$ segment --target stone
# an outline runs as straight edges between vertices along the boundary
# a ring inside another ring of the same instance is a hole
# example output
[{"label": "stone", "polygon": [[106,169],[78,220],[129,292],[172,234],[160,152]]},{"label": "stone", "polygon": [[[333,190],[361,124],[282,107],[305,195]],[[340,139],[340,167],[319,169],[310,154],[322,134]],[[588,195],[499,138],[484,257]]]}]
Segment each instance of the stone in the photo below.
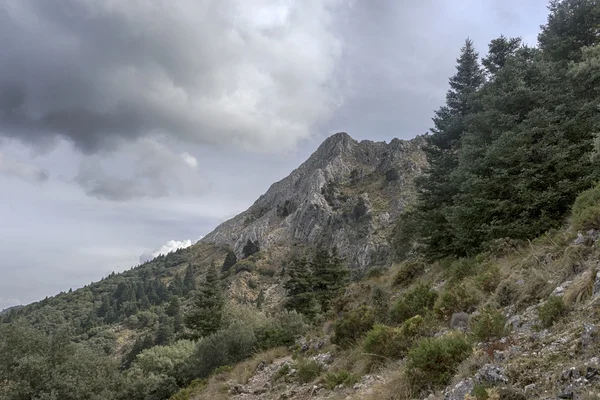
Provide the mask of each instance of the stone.
[{"label": "stone", "polygon": [[531,383],[533,384],[526,385],[523,390],[526,395],[531,395],[536,392],[537,387],[535,383]]},{"label": "stone", "polygon": [[485,383],[494,384],[508,384],[508,378],[506,377],[504,369],[502,367],[492,364],[486,364],[478,370],[474,377],[475,382],[481,384]]},{"label": "stone", "polygon": [[555,288],[551,295],[559,297],[562,297],[565,293],[568,288],[572,285],[573,281],[568,281],[564,282]]},{"label": "stone", "polygon": [[474,387],[474,382],[472,378],[468,378],[462,381],[461,381],[455,385],[451,388],[446,390],[444,393],[444,400],[464,400],[466,395],[471,393]]},{"label": "stone", "polygon": [[598,327],[594,324],[588,323],[584,323],[582,332],[581,337],[581,345],[583,350],[585,350],[590,347],[590,345],[594,342],[594,338],[598,330]]},{"label": "stone", "polygon": [[468,327],[470,315],[464,312],[459,312],[457,313],[453,313],[451,319],[450,324],[450,328],[453,329],[460,329],[464,330]]},{"label": "stone", "polygon": [[579,378],[580,376],[579,369],[578,371],[575,367],[571,367],[571,368],[564,370],[561,374],[561,379],[564,381],[569,381],[574,380]]}]

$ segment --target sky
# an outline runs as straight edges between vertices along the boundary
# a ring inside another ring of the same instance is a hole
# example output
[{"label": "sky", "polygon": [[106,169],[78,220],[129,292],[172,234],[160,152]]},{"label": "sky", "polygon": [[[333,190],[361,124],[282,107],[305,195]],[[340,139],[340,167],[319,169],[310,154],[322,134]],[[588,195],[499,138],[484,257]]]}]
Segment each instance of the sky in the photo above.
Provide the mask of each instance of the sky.
[{"label": "sky", "polygon": [[429,131],[433,111],[442,105],[461,45],[470,37],[483,57],[489,41],[501,35],[519,37],[532,46],[547,15],[547,0],[295,0],[0,0],[0,199],[0,308],[24,304],[99,280],[112,271],[120,272],[163,253],[192,244],[219,224],[250,206],[274,182],[283,178],[304,161],[327,136],[342,130],[359,140],[389,141],[393,138],[408,139]]}]

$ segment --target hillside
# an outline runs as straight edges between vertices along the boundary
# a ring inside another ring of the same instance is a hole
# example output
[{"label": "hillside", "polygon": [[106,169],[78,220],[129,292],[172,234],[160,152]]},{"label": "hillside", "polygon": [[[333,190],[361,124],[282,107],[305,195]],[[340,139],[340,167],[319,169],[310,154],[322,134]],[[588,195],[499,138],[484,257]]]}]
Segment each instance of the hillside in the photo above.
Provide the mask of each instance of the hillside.
[{"label": "hillside", "polygon": [[598,272],[600,253],[600,111],[600,6],[596,0],[559,0],[550,2],[547,24],[541,27],[537,48],[525,45],[520,38],[499,37],[489,42],[489,51],[482,59],[468,38],[460,51],[444,105],[434,112],[432,133],[409,141],[359,142],[342,132],[329,137],[305,163],[262,195],[249,209],[216,228],[199,243],[81,288],[0,315],[0,399],[138,399],[142,400],[288,399],[467,400],[600,399],[600,276]]}]

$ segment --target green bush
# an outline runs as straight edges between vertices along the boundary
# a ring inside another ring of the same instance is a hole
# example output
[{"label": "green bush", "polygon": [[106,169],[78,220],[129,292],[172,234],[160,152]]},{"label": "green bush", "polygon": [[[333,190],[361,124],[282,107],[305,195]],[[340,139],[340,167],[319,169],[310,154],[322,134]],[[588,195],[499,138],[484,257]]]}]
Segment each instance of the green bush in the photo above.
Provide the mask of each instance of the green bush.
[{"label": "green bush", "polygon": [[396,274],[393,281],[393,286],[400,286],[409,284],[411,282],[425,270],[425,266],[422,262],[416,261],[407,261],[402,264]]},{"label": "green bush", "polygon": [[387,359],[399,359],[406,351],[408,346],[406,339],[401,333],[400,328],[395,328],[380,324],[376,324],[366,335],[363,344],[363,350],[367,353]]},{"label": "green bush", "polygon": [[399,328],[390,327],[385,325],[377,324],[367,333],[363,343],[363,349],[368,353],[386,359],[397,359],[403,357],[411,346],[418,340],[425,335],[427,330],[425,321],[422,316],[417,315],[407,320]]},{"label": "green bush", "polygon": [[308,383],[312,381],[320,375],[323,370],[323,366],[317,361],[304,359],[300,359],[295,363],[296,373],[295,377],[298,382],[303,383]]},{"label": "green bush", "polygon": [[506,333],[506,317],[499,311],[495,309],[487,308],[482,310],[480,314],[472,317],[469,324],[473,335],[478,341],[486,342],[495,339],[501,339]]},{"label": "green bush", "polygon": [[357,375],[351,373],[346,370],[342,370],[338,372],[330,372],[325,375],[324,379],[325,387],[331,390],[335,389],[338,385],[351,386],[358,382],[359,378]]},{"label": "green bush", "polygon": [[577,230],[584,231],[592,229],[600,229],[600,185],[598,185],[581,193],[576,199],[572,207],[571,214],[573,227]]},{"label": "green bush", "polygon": [[542,327],[548,328],[553,325],[555,321],[559,320],[560,318],[566,314],[567,308],[563,301],[561,297],[555,296],[550,296],[547,301],[543,305],[538,308],[538,314]]},{"label": "green bush", "polygon": [[486,268],[480,272],[476,275],[475,280],[481,290],[486,293],[493,293],[497,288],[500,283],[501,279],[500,269],[494,265]]},{"label": "green bush", "polygon": [[258,346],[262,349],[267,349],[282,346],[288,346],[294,343],[295,339],[306,333],[309,327],[303,315],[293,310],[279,313],[269,319],[266,323],[265,327],[256,328],[256,333],[258,341]]},{"label": "green bush", "polygon": [[421,284],[416,287],[397,300],[392,306],[389,312],[390,321],[397,324],[400,324],[412,317],[418,315],[423,315],[432,309],[438,296],[437,292],[430,290],[427,285]]},{"label": "green bush", "polygon": [[444,318],[449,318],[454,312],[466,312],[478,304],[478,298],[474,288],[467,288],[464,283],[449,288],[443,291],[437,299],[434,308],[435,313]]},{"label": "green bush", "polygon": [[452,263],[448,271],[450,277],[452,281],[459,282],[465,278],[476,274],[478,263],[473,259],[460,259]]},{"label": "green bush", "polygon": [[206,378],[217,368],[226,365],[234,364],[248,357],[254,353],[258,341],[252,328],[245,324],[239,323],[234,323],[226,329],[217,332],[201,339],[197,344],[192,360],[189,364],[189,374],[194,378]]},{"label": "green bush", "polygon": [[371,309],[365,306],[362,306],[345,314],[334,323],[334,335],[332,339],[332,343],[345,347],[351,345],[364,336],[364,334],[372,328],[375,322],[375,319]]},{"label": "green bush", "polygon": [[458,332],[454,332],[438,338],[426,338],[419,342],[410,349],[406,366],[406,374],[414,388],[418,390],[425,389],[429,387],[434,388],[442,387],[448,384],[455,373],[459,364],[468,358],[472,351],[471,346],[464,335]]}]

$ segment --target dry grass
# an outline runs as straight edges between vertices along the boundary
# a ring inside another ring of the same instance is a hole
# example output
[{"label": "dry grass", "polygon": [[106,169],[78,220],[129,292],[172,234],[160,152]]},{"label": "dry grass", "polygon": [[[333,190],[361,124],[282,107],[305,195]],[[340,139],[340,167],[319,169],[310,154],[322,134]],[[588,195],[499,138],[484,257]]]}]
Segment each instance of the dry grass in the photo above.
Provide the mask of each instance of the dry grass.
[{"label": "dry grass", "polygon": [[272,363],[275,359],[287,356],[289,353],[286,348],[281,347],[268,350],[255,356],[251,359],[237,364],[230,370],[210,377],[206,385],[201,391],[190,396],[190,399],[199,400],[215,400],[228,399],[231,397],[228,392],[228,387],[225,382],[233,381],[240,384],[247,384],[249,379],[254,375],[259,364],[262,362]]},{"label": "dry grass", "polygon": [[401,368],[395,367],[397,368],[390,368],[382,373],[383,381],[373,387],[373,390],[368,397],[361,397],[362,399],[371,400],[407,400],[417,398],[416,394],[404,372]]},{"label": "dry grass", "polygon": [[593,288],[597,274],[597,270],[596,267],[592,267],[581,276],[567,289],[563,298],[564,302],[568,306],[581,303],[591,297],[593,290]]}]

